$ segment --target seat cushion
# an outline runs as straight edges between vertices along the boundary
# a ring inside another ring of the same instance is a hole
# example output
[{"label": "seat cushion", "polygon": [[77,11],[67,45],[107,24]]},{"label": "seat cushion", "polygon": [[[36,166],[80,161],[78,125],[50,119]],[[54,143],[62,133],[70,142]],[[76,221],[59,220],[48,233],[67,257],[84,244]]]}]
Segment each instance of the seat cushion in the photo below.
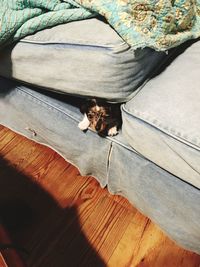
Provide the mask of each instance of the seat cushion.
[{"label": "seat cushion", "polygon": [[200,52],[200,40],[191,45],[181,54],[160,74],[147,83],[137,94],[133,99],[123,106],[122,110],[123,116],[123,133],[129,143],[136,151],[144,156],[164,169],[193,185],[200,188],[200,80],[199,76],[200,62],[199,54]]},{"label": "seat cushion", "polygon": [[119,102],[126,101],[130,99],[135,89],[139,87],[150,75],[154,69],[168,56],[164,53],[155,51],[151,49],[147,48],[134,51],[125,43],[111,27],[100,19],[93,18],[81,21],[72,22],[41,31],[23,39],[14,46],[8,47],[0,52],[0,75],[5,77],[17,79],[24,82],[47,88],[65,93],[83,96],[101,97],[114,102]]}]

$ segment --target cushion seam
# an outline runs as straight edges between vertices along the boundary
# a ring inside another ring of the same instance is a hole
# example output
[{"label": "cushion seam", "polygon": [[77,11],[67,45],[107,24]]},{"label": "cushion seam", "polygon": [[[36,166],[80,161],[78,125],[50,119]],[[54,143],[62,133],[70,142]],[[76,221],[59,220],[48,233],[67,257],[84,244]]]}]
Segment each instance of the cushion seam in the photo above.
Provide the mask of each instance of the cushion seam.
[{"label": "cushion seam", "polygon": [[70,40],[68,41],[60,39],[52,40],[54,39],[49,40],[45,40],[23,39],[18,42],[21,43],[36,45],[53,45],[58,46],[62,45],[63,46],[85,46],[97,48],[106,49],[110,50],[111,49],[117,49],[121,48],[121,49],[123,52],[126,47],[128,50],[129,46],[124,42],[117,44],[112,43],[104,44],[96,42],[95,43],[87,42],[84,40]]},{"label": "cushion seam", "polygon": [[40,41],[26,40],[22,40],[18,43],[22,43],[36,45],[45,45],[45,46],[49,45],[62,46],[60,45],[65,46],[84,46],[95,47],[96,49],[96,47],[108,49],[111,47],[104,45],[106,46],[102,45],[98,44],[99,43],[94,44],[86,43],[86,42],[82,44],[83,43],[74,42],[74,43],[70,41],[71,42],[69,42],[58,40],[52,41],[54,40],[48,41]]},{"label": "cushion seam", "polygon": [[[80,121],[74,116],[73,116],[66,112],[61,108],[59,108],[51,104],[51,103],[39,98],[36,96],[22,89],[21,87],[17,86],[16,89],[18,92],[20,94],[24,96],[28,97],[36,103],[41,105],[41,104],[50,110],[60,112],[62,114],[63,114],[73,120],[77,123]],[[121,142],[109,136],[105,138],[110,141],[122,146],[126,149],[131,151],[136,154],[140,154],[140,156],[143,156],[132,148],[130,147],[129,147]],[[89,131],[94,132],[90,128]],[[78,128],[78,125],[77,126]]]},{"label": "cushion seam", "polygon": [[68,113],[67,113],[63,110],[59,108],[52,105],[48,102],[44,100],[42,100],[36,96],[35,96],[28,92],[24,90],[20,87],[17,86],[16,89],[18,92],[19,93],[24,96],[28,97],[34,101],[36,103],[43,104],[43,106],[45,105],[49,110],[56,111],[61,113],[72,119],[77,122],[78,122],[78,118],[77,120],[74,116],[72,116]]},{"label": "cushion seam", "polygon": [[[127,110],[124,104],[122,107],[122,108],[124,112],[131,116],[144,122],[166,134],[171,137],[180,141],[185,144],[198,150],[200,150],[200,141],[190,140],[192,139],[190,139],[179,131],[163,124],[158,118],[154,117],[155,118],[146,115],[146,114],[142,112],[135,109],[130,112],[128,109]],[[198,140],[197,136],[196,138],[195,136],[194,138]]]}]

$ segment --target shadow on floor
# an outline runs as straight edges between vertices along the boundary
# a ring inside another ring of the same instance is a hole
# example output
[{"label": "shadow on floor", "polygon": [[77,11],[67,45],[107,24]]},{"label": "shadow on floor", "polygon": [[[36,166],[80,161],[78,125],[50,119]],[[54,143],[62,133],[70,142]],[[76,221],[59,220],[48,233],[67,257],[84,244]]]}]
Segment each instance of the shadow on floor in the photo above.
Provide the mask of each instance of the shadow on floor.
[{"label": "shadow on floor", "polygon": [[24,253],[20,253],[27,265],[33,267],[58,267],[91,266],[100,267],[106,265],[101,258],[90,245],[81,229],[75,206],[69,207],[61,208],[53,198],[36,183],[32,181],[30,177],[24,175],[18,172],[4,160],[0,159],[0,221],[8,231],[12,241],[27,250],[28,254]]}]

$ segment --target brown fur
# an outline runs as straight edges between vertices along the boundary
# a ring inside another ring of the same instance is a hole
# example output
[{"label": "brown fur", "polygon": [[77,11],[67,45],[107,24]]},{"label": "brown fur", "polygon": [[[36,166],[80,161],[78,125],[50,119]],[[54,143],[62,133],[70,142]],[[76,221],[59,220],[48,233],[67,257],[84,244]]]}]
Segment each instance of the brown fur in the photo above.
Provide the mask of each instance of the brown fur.
[{"label": "brown fur", "polygon": [[89,127],[97,132],[101,135],[108,135],[109,130],[114,127],[118,128],[116,129],[118,130],[121,126],[122,121],[121,120],[121,116],[120,105],[107,103],[105,101],[94,99],[93,99],[86,101],[86,102],[81,108],[82,113],[85,113],[90,123]]}]

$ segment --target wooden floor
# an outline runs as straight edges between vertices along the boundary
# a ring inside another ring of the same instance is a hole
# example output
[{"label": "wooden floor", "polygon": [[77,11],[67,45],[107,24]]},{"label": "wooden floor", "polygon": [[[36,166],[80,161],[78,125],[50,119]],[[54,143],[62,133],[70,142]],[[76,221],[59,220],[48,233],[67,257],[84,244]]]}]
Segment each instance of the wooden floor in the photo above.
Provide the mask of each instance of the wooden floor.
[{"label": "wooden floor", "polygon": [[[200,267],[200,256],[182,249],[169,240],[149,219],[145,217],[132,206],[122,197],[110,195],[106,189],[102,189],[93,177],[82,177],[76,168],[66,162],[56,153],[50,149],[30,141],[1,126],[0,127],[0,218],[3,225],[7,230],[12,241],[26,249],[28,253],[22,252],[20,254],[27,266],[36,267],[73,267],[77,266],[86,267],[101,267],[105,266],[118,267]],[[9,258],[4,255],[9,267],[21,267],[12,262],[9,266]]]}]

